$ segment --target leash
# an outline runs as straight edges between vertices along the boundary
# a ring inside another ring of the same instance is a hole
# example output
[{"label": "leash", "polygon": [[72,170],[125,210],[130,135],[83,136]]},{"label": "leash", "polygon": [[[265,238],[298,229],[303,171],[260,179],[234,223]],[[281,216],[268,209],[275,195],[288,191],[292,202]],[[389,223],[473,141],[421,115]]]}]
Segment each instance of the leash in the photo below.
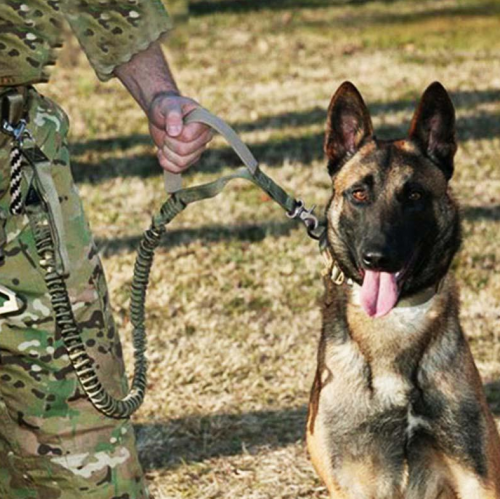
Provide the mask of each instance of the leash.
[{"label": "leash", "polygon": [[[7,120],[2,125],[3,131],[13,137],[12,170],[16,167],[11,179],[11,212],[21,213],[26,209],[32,228],[36,247],[58,327],[69,358],[81,385],[87,396],[96,409],[107,416],[115,418],[127,418],[139,408],[144,399],[147,382],[145,303],[154,254],[166,232],[166,226],[190,204],[217,196],[233,179],[244,179],[252,182],[283,208],[289,218],[300,220],[305,226],[309,237],[324,243],[324,228],[313,213],[314,207],[308,210],[302,201],[292,197],[260,169],[257,160],[231,127],[205,109],[197,108],[185,117],[185,123],[199,122],[211,127],[223,136],[246,166],[209,183],[182,189],[179,177],[174,178],[175,185],[169,182],[171,195],[152,219],[150,227],[143,233],[135,261],[131,291],[130,318],[133,327],[134,371],[131,389],[125,397],[118,399],[109,394],[99,379],[91,359],[81,338],[79,329],[75,320],[65,281],[69,269],[60,208],[57,198],[57,193],[49,172],[50,161],[33,140],[30,146],[25,145],[24,140],[32,138],[23,120],[13,123]],[[32,184],[24,201],[17,195],[19,154],[34,169]]]},{"label": "leash", "polygon": [[222,120],[205,109],[201,108],[196,108],[187,115],[184,120],[185,124],[196,122],[205,124],[221,134],[239,157],[245,166],[232,174],[224,176],[213,182],[185,189],[181,188],[182,183],[180,174],[165,173],[165,181],[167,190],[181,202],[187,205],[193,202],[214,197],[219,194],[232,179],[244,179],[250,181],[259,187],[284,209],[289,218],[300,220],[306,227],[308,235],[313,239],[320,240],[324,232],[324,228],[319,223],[314,213],[315,205],[310,209],[306,208],[302,200],[293,198],[261,170],[257,161],[251,152],[231,127]]}]

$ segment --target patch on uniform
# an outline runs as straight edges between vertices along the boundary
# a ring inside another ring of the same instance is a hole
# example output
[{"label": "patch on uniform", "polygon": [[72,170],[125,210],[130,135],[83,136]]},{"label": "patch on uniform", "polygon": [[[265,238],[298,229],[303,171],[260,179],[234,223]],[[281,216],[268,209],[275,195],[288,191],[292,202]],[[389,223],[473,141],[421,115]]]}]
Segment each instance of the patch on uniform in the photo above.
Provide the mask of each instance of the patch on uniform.
[{"label": "patch on uniform", "polygon": [[1,315],[18,311],[21,307],[17,300],[14,292],[5,287],[0,285],[0,315]]}]

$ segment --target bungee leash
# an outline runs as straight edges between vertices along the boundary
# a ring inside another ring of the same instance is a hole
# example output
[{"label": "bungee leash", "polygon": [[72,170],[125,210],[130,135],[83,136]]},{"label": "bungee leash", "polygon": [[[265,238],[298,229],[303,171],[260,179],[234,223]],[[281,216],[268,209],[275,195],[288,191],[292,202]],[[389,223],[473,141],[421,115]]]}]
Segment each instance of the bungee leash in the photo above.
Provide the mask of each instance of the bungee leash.
[{"label": "bungee leash", "polygon": [[[212,182],[182,189],[179,176],[166,177],[171,195],[152,219],[151,226],[144,232],[140,242],[135,263],[131,291],[130,315],[134,353],[134,372],[131,389],[123,399],[117,399],[109,394],[99,379],[90,356],[87,352],[74,316],[65,281],[68,272],[60,206],[54,206],[55,187],[47,178],[47,164],[51,162],[31,139],[29,147],[24,144],[24,138],[33,139],[24,124],[3,122],[3,131],[13,137],[13,162],[19,163],[19,152],[34,171],[28,193],[23,201],[19,199],[17,186],[11,198],[11,208],[14,204],[16,212],[27,212],[33,232],[37,251],[55,315],[55,320],[70,360],[81,385],[87,396],[96,409],[107,416],[115,418],[127,418],[139,408],[144,399],[147,382],[145,303],[148,284],[155,251],[160,244],[169,223],[190,204],[217,196],[229,182],[235,179],[245,179],[255,184],[284,209],[288,217],[300,220],[305,226],[310,237],[324,243],[324,228],[313,213],[313,208],[308,211],[302,201],[292,197],[260,169],[257,161],[248,148],[229,125],[203,108],[196,108],[185,117],[184,123],[201,122],[222,134],[246,166]],[[17,170],[11,183],[17,185],[18,177]]]}]

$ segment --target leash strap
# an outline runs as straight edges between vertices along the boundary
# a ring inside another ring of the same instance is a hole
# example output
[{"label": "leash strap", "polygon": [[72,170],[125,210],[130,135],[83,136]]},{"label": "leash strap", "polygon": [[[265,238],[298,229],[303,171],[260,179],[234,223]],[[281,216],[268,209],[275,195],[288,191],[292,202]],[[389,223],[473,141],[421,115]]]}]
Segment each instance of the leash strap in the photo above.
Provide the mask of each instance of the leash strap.
[{"label": "leash strap", "polygon": [[[183,118],[185,125],[195,122],[202,123],[212,128],[225,137],[226,141],[228,142],[239,157],[253,175],[259,166],[257,161],[247,146],[242,141],[233,129],[222,120],[203,108],[196,108]],[[182,175],[169,172],[165,172],[165,185],[167,193],[172,194],[182,189]]]},{"label": "leash strap", "polygon": [[[222,135],[244,164],[246,168],[239,169],[234,173],[220,178],[215,182],[184,189],[179,188],[182,184],[181,175],[166,173],[165,180],[167,191],[178,198],[180,202],[187,204],[218,195],[229,182],[234,179],[244,179],[250,181],[265,191],[267,195],[282,207],[286,212],[288,217],[297,219],[303,222],[307,229],[308,235],[314,239],[320,240],[324,232],[324,228],[319,223],[313,212],[314,207],[308,210],[302,201],[292,197],[260,169],[258,162],[247,146],[230,126],[225,122],[202,107],[195,109],[185,116],[184,123],[189,124],[195,122],[202,123],[210,127]],[[162,223],[160,218],[157,223]]]},{"label": "leash strap", "polygon": [[258,168],[258,162],[244,142],[239,137],[233,129],[228,124],[218,117],[214,115],[204,108],[198,107],[185,116],[184,121],[186,125],[195,122],[202,123],[212,128],[222,135],[251,173],[254,175]]}]

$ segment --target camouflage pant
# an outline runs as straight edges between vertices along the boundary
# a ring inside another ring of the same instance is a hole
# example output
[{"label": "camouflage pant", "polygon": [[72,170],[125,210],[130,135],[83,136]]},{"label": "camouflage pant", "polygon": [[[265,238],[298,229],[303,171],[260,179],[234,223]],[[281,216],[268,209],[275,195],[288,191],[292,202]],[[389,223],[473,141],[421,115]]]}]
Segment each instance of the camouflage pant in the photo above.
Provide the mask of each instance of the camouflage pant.
[{"label": "camouflage pant", "polygon": [[[48,294],[38,262],[27,215],[7,216],[5,226],[7,241],[5,248],[5,262],[0,268],[0,284],[15,292],[22,305],[21,310],[0,317],[0,499],[65,499],[87,497],[94,499],[131,499],[148,497],[141,468],[137,458],[133,428],[129,421],[109,419],[96,411],[82,392],[54,322]],[[112,395],[121,396],[126,388],[121,348],[110,312],[104,275],[69,167],[69,156],[65,138],[68,128],[68,118],[54,103],[31,90],[29,102],[29,128],[48,157],[53,160],[53,176],[62,208],[71,273],[67,283],[75,315],[88,350],[95,363],[100,378]],[[9,195],[9,146],[0,136],[0,214],[8,215]]]}]

